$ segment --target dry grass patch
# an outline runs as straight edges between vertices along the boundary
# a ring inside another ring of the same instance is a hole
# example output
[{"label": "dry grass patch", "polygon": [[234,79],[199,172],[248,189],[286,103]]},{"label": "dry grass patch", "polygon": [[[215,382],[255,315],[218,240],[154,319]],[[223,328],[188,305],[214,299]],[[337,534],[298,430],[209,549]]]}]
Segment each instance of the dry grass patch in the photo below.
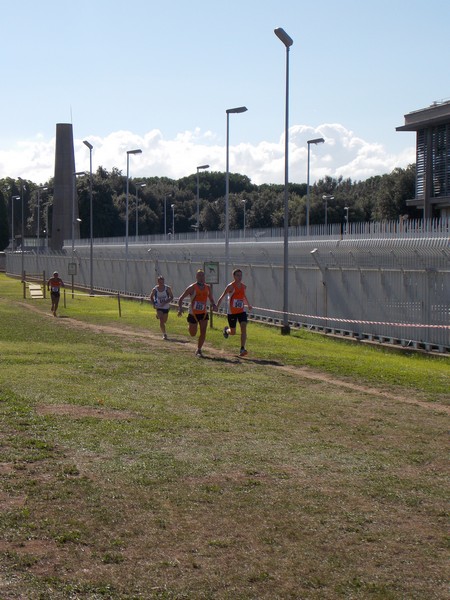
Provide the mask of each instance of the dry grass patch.
[{"label": "dry grass patch", "polygon": [[339,380],[312,367],[283,365],[279,358],[237,360],[222,348],[208,348],[208,360],[194,359],[193,346],[180,336],[180,343],[165,344],[145,330],[140,336],[89,328],[23,310],[19,316],[4,313],[0,379],[0,440],[2,456],[0,487],[0,539],[0,598],[113,600],[162,599],[351,599],[390,600],[447,598],[448,565],[445,542],[448,488],[445,454],[449,417],[438,402],[425,402],[420,393],[410,394],[409,388],[365,385],[347,375]]}]

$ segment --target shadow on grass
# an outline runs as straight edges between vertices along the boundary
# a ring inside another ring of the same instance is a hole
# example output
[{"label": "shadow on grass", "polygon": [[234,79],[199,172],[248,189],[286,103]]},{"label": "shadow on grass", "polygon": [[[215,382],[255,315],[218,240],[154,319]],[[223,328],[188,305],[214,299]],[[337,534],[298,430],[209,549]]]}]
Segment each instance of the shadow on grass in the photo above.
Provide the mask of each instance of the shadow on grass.
[{"label": "shadow on grass", "polygon": [[264,366],[264,365],[277,366],[285,366],[285,364],[275,360],[255,359],[250,359],[246,357],[245,358],[241,357],[237,357],[242,361]]}]

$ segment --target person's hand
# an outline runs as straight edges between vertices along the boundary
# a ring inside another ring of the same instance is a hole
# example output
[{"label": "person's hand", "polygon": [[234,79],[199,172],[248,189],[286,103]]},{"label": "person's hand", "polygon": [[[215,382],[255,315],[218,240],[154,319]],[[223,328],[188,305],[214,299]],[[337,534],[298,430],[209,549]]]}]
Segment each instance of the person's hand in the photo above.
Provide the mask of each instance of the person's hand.
[{"label": "person's hand", "polygon": [[182,316],[183,311],[182,307],[179,307],[177,314],[178,317]]}]

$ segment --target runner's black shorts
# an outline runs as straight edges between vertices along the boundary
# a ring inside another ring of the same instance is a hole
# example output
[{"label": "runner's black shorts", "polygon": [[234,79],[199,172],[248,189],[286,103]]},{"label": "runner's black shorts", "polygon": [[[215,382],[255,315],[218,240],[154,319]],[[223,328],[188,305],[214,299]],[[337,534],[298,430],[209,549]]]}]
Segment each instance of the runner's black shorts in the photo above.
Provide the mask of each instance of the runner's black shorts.
[{"label": "runner's black shorts", "polygon": [[187,322],[191,324],[195,324],[200,321],[208,321],[209,317],[208,313],[204,312],[206,313],[200,313],[195,315],[189,314],[187,317]]},{"label": "runner's black shorts", "polygon": [[246,312],[240,312],[242,313],[230,314],[227,315],[229,327],[234,330],[236,327],[237,322],[239,321],[239,323],[246,322],[248,320]]}]

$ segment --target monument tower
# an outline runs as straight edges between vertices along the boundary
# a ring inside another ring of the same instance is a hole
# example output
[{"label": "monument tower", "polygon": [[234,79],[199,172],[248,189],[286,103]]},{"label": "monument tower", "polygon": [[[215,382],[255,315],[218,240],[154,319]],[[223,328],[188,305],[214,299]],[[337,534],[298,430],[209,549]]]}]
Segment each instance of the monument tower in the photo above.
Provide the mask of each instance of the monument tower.
[{"label": "monument tower", "polygon": [[54,187],[51,240],[51,249],[57,251],[62,250],[65,239],[72,239],[72,225],[73,227],[74,239],[79,239],[80,235],[78,216],[79,217],[78,205],[75,192],[75,166],[72,124],[61,123],[56,125],[55,171],[54,178]]}]

